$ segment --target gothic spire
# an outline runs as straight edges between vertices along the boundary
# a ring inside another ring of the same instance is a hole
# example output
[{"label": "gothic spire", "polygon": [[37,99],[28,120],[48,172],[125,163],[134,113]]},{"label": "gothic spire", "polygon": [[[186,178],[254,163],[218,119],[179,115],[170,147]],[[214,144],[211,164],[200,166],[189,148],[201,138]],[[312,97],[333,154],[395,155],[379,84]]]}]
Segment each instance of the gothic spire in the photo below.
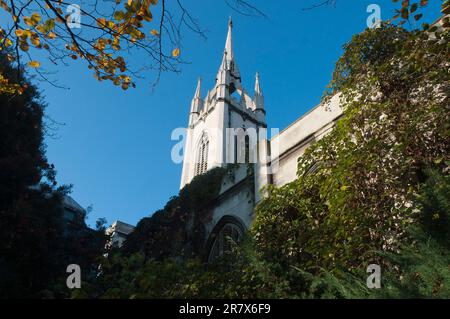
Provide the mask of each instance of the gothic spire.
[{"label": "gothic spire", "polygon": [[190,110],[191,115],[194,114],[198,114],[203,106],[203,102],[201,98],[201,78],[199,78],[198,81],[196,90],[191,105],[191,112]]},{"label": "gothic spire", "polygon": [[262,93],[260,85],[260,79],[258,71],[256,74],[255,85],[255,94],[263,95],[262,94]]},{"label": "gothic spire", "polygon": [[229,61],[233,61],[234,57],[232,39],[232,30],[233,24],[231,16],[229,18],[228,27],[228,31],[225,48],[226,55],[226,59]]},{"label": "gothic spire", "polygon": [[195,92],[194,99],[200,99],[201,97],[201,78],[198,78],[198,80],[197,87]]},{"label": "gothic spire", "polygon": [[219,74],[221,70],[228,71],[230,71],[230,74],[236,79],[240,79],[240,73],[236,63],[233,48],[233,42],[232,35],[233,23],[231,17],[229,18],[228,27],[228,31],[225,46],[224,52],[219,72]]},{"label": "gothic spire", "polygon": [[255,81],[255,89],[253,101],[254,101],[255,109],[255,110],[259,110],[263,112],[265,112],[264,109],[264,96],[263,96],[260,84],[260,79],[258,71],[256,74]]}]

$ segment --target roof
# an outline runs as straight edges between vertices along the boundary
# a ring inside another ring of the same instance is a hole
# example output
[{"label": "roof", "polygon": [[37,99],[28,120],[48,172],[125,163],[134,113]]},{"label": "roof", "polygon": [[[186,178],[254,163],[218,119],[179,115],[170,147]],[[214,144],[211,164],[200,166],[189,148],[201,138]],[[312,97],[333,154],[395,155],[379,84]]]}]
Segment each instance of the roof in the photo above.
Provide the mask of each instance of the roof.
[{"label": "roof", "polygon": [[127,235],[131,233],[135,228],[135,226],[129,224],[118,220],[114,222],[110,228],[112,228],[114,232],[115,232]]},{"label": "roof", "polygon": [[79,204],[71,197],[69,195],[65,195],[63,199],[63,203],[64,207],[73,211],[85,213],[85,209]]}]

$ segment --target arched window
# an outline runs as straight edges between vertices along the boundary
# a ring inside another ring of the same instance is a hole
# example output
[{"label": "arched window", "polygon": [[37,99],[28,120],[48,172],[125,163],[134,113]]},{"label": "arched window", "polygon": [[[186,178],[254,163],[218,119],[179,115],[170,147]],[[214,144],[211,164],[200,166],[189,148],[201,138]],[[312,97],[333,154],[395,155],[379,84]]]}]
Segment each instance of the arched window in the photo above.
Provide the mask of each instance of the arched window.
[{"label": "arched window", "polygon": [[205,132],[202,137],[198,148],[197,155],[197,159],[195,169],[195,175],[199,175],[205,173],[208,167],[208,161],[209,141],[207,136]]},{"label": "arched window", "polygon": [[234,136],[234,163],[239,163],[241,164],[246,163],[250,163],[250,159],[252,155],[250,152],[251,152],[250,145],[250,137],[246,132],[245,128],[241,129],[243,130],[239,129],[238,134]]},{"label": "arched window", "polygon": [[208,260],[211,261],[227,252],[230,252],[235,244],[237,244],[241,241],[242,237],[242,230],[238,226],[234,224],[229,223],[224,225],[217,235],[210,252]]},{"label": "arched window", "polygon": [[250,163],[250,137],[247,135],[245,135],[245,163]]},{"label": "arched window", "polygon": [[216,258],[223,255],[228,252],[230,252],[235,245],[242,241],[245,230],[245,226],[239,220],[232,216],[224,216],[217,224],[214,228],[206,244],[208,255],[207,255],[209,263]]}]

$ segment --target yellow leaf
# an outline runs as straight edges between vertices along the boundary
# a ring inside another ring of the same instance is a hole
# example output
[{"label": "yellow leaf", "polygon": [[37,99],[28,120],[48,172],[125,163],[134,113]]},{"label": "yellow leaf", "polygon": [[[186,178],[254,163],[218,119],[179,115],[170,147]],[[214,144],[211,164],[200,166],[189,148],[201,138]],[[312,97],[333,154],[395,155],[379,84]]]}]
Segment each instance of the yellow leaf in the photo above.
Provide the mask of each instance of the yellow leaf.
[{"label": "yellow leaf", "polygon": [[179,48],[175,48],[172,52],[172,56],[174,57],[178,57],[180,54],[180,50]]},{"label": "yellow leaf", "polygon": [[41,24],[36,26],[36,30],[42,33],[45,33],[45,29],[44,25]]},{"label": "yellow leaf", "polygon": [[36,68],[40,67],[41,63],[40,65],[40,62],[36,61],[30,61],[28,64],[29,67]]},{"label": "yellow leaf", "polygon": [[49,32],[46,36],[46,38],[51,39],[53,39],[57,37],[55,33],[53,32]]},{"label": "yellow leaf", "polygon": [[157,30],[153,29],[149,32],[154,36],[155,36],[159,35],[159,32]]},{"label": "yellow leaf", "polygon": [[106,26],[106,19],[104,18],[98,18],[97,21],[97,25],[103,28],[104,27]]},{"label": "yellow leaf", "polygon": [[32,19],[28,17],[25,16],[23,19],[24,19],[25,24],[29,25],[27,26],[32,26],[34,25]]},{"label": "yellow leaf", "polygon": [[24,41],[20,43],[19,46],[19,47],[22,51],[27,52],[29,50],[29,46],[27,42],[25,41]]},{"label": "yellow leaf", "polygon": [[35,36],[30,38],[32,39],[30,40],[33,45],[37,47],[40,46],[40,38]]},{"label": "yellow leaf", "polygon": [[12,45],[12,41],[8,38],[7,37],[4,41],[5,47],[8,47]]},{"label": "yellow leaf", "polygon": [[35,22],[35,24],[39,23],[41,21],[41,17],[39,13],[36,12],[31,15],[31,19]]},{"label": "yellow leaf", "polygon": [[128,6],[131,6],[133,2],[133,0],[128,0]]},{"label": "yellow leaf", "polygon": [[37,13],[33,13],[30,18],[25,16],[24,19],[25,24],[27,24],[29,26],[34,26],[38,24],[41,20],[41,16]]},{"label": "yellow leaf", "polygon": [[18,29],[14,31],[16,32],[15,33],[17,37],[20,37],[24,35],[24,30]]}]

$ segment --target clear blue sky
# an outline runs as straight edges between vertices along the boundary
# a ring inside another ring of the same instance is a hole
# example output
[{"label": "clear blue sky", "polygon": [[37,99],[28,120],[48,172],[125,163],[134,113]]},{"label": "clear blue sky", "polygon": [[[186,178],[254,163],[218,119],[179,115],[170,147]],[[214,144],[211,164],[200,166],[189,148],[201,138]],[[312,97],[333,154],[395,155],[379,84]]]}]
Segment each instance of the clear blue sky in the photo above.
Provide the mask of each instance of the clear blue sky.
[{"label": "clear blue sky", "polygon": [[[326,7],[306,12],[301,9],[320,0],[284,1],[256,1],[260,9],[267,13],[270,19],[240,16],[227,6],[224,0],[197,0],[183,2],[199,20],[200,25],[209,31],[207,41],[188,31],[184,32],[181,57],[191,63],[183,66],[181,74],[164,74],[156,90],[152,92],[148,80],[139,80],[137,88],[124,91],[106,82],[97,82],[87,68],[78,61],[68,67],[60,68],[57,76],[60,83],[69,86],[70,90],[57,89],[45,83],[41,84],[45,100],[48,104],[47,113],[53,120],[65,124],[58,127],[57,138],[47,138],[47,158],[57,167],[59,184],[74,184],[72,197],[84,207],[93,206],[88,222],[92,225],[97,218],[106,217],[109,223],[117,219],[133,224],[162,207],[171,196],[177,194],[180,180],[181,166],[171,162],[171,149],[175,142],[170,140],[171,131],[175,128],[186,126],[190,104],[198,76],[204,78],[203,94],[213,86],[215,76],[221,61],[226,34],[228,16],[232,15],[234,23],[234,49],[245,87],[251,92],[253,88],[255,71],[260,71],[262,88],[265,96],[268,126],[282,129],[320,101],[321,96],[330,78],[336,61],[342,53],[342,45],[351,39],[352,35],[362,31],[366,26],[366,8],[371,3],[377,3],[382,7],[382,19],[391,18],[393,7],[390,0],[338,0],[336,7]],[[424,20],[429,22],[438,17],[440,1],[432,0],[432,8],[428,10]],[[135,55],[128,59],[146,59],[144,55]]]}]

